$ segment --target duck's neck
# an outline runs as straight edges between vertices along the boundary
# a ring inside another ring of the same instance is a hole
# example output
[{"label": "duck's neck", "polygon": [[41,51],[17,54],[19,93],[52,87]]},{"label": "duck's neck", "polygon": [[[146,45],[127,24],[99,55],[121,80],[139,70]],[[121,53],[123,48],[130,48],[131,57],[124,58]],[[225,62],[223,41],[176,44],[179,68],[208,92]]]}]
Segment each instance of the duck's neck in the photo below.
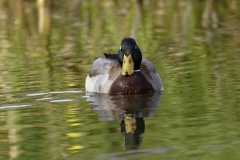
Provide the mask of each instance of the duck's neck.
[{"label": "duck's neck", "polygon": [[136,69],[138,70],[134,70],[134,72],[140,72],[140,69]]}]

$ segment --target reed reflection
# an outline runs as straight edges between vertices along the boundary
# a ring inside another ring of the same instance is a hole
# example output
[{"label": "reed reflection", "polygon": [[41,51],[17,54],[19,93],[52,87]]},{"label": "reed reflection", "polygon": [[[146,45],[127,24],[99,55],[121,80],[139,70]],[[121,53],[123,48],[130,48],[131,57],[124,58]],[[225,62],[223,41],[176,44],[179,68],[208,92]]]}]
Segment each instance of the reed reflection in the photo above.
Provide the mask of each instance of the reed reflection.
[{"label": "reed reflection", "polygon": [[156,110],[160,103],[160,99],[163,92],[155,92],[153,93],[142,94],[132,95],[118,95],[110,96],[107,94],[89,94],[88,102],[93,106],[92,110],[98,113],[100,122],[101,121],[121,120],[120,125],[120,130],[124,138],[124,143],[125,149],[138,149],[142,141],[142,135],[145,131],[145,123],[144,118],[154,116]]}]

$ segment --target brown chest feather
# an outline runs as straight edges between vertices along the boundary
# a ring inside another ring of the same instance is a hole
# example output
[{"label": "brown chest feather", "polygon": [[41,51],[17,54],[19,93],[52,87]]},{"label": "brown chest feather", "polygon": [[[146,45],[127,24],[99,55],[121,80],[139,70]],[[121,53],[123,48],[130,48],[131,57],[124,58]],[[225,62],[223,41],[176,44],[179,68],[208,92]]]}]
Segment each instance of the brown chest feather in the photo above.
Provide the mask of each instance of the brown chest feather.
[{"label": "brown chest feather", "polygon": [[152,86],[147,80],[141,72],[137,72],[130,76],[127,76],[119,75],[115,81],[113,83],[110,88],[109,94],[127,94],[142,93],[151,92],[153,91],[153,87]]}]

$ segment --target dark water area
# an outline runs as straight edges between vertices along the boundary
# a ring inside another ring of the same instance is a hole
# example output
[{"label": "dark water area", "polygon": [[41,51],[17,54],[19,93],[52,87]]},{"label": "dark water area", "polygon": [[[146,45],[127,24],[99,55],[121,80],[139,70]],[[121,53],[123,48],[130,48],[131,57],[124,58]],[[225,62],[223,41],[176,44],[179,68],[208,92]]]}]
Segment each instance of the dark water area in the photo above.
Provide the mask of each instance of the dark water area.
[{"label": "dark water area", "polygon": [[[236,0],[202,0],[183,0],[179,1],[171,0],[136,0],[131,1],[123,0],[86,1],[74,0],[68,1],[46,0],[0,0],[0,160],[30,160],[34,159],[45,160],[114,159],[226,159],[234,160],[240,159],[240,28],[240,2]],[[146,58],[154,64],[163,82],[164,90],[160,92],[136,95],[120,95],[94,94],[85,92],[85,79],[94,60],[106,53],[117,53],[123,37],[133,37]],[[126,134],[129,130],[132,134]]]}]

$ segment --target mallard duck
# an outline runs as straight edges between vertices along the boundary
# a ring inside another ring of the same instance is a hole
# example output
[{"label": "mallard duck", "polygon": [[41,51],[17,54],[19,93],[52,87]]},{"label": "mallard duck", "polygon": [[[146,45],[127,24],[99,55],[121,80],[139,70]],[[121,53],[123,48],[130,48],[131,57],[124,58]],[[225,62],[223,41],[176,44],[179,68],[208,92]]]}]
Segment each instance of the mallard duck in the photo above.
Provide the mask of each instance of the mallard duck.
[{"label": "mallard duck", "polygon": [[107,93],[112,94],[134,94],[150,92],[158,91],[163,89],[161,80],[154,66],[150,61],[145,58],[142,58],[142,54],[140,49],[137,45],[135,40],[132,38],[124,38],[121,43],[120,49],[119,49],[117,54],[104,54],[105,56],[94,61],[94,62],[90,69],[89,73],[86,78],[85,87],[87,92]]}]

